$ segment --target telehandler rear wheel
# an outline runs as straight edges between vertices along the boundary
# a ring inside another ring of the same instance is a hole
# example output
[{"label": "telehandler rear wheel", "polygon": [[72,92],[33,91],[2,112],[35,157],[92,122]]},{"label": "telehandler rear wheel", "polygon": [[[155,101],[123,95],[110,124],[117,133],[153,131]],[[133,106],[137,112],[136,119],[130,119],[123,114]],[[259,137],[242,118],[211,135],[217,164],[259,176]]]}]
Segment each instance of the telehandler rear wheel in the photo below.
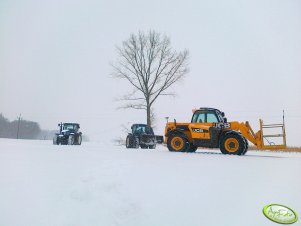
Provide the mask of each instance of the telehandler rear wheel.
[{"label": "telehandler rear wheel", "polygon": [[247,148],[244,137],[238,133],[231,132],[231,133],[226,134],[222,139],[220,145],[220,149],[223,154],[238,155],[242,155],[246,152]]},{"label": "telehandler rear wheel", "polygon": [[188,150],[189,146],[189,144],[187,140],[183,135],[179,134],[175,134],[170,136],[169,137],[167,141],[167,146],[169,150],[169,151],[176,152],[184,152]]}]

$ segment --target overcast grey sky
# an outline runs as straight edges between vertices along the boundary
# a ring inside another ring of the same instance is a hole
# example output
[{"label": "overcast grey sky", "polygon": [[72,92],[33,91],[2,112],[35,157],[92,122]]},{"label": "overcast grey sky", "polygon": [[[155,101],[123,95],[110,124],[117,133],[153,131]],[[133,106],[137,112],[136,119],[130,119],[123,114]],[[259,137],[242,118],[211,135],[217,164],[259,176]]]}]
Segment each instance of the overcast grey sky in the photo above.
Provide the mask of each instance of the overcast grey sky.
[{"label": "overcast grey sky", "polygon": [[120,44],[132,33],[153,29],[170,37],[172,46],[178,51],[187,48],[190,52],[190,72],[182,82],[172,89],[178,94],[176,98],[162,97],[155,105],[157,133],[163,134],[165,115],[180,121],[189,121],[194,107],[206,106],[219,108],[225,112],[229,120],[250,121],[253,127],[258,128],[258,119],[262,118],[268,122],[281,122],[283,108],[286,112],[288,145],[300,145],[301,102],[301,0],[251,0],[247,1],[197,0],[174,1],[154,0],[150,1],[140,0],[117,1],[89,0],[82,1],[70,0],[35,1],[31,0],[0,0],[0,111],[11,120],[16,119],[21,112],[23,118],[39,122],[43,129],[56,129],[59,121],[75,121],[81,123],[82,131],[95,140],[109,140],[121,134],[120,124],[128,125],[135,122],[145,122],[145,115],[143,111],[132,111],[116,110],[118,104],[113,99],[131,90],[125,82],[112,79],[110,63],[115,61],[117,56],[115,46]]}]

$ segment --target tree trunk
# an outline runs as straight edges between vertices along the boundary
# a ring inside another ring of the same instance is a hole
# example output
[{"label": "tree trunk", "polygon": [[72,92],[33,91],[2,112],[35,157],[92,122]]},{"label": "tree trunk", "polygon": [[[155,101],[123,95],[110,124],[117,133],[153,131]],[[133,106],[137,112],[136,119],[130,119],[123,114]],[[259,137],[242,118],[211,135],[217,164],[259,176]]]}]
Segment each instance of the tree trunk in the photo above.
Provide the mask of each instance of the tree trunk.
[{"label": "tree trunk", "polygon": [[149,103],[147,103],[147,125],[150,126],[151,126],[151,107]]}]

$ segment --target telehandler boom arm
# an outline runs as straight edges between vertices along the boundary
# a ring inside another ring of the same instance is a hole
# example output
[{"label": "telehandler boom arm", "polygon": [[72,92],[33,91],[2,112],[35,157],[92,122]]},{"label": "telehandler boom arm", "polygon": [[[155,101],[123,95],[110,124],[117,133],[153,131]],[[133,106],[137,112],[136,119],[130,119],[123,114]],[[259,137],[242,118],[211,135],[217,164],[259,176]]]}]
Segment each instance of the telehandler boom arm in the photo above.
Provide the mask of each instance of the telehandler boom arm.
[{"label": "telehandler boom arm", "polygon": [[[259,149],[275,150],[280,149],[285,149],[286,147],[286,135],[284,122],[284,120],[282,124],[263,124],[263,120],[259,120],[260,127],[259,131],[255,133],[254,132],[250,125],[248,121],[244,123],[235,122],[230,126],[234,129],[240,131],[243,136],[252,143]],[[278,134],[263,134],[263,129],[273,129],[275,128],[280,128],[282,133]],[[274,138],[277,137],[282,137],[282,142],[279,144],[273,144],[275,143],[269,141],[267,138]],[[266,145],[264,141],[265,141],[265,139],[268,144]]]}]

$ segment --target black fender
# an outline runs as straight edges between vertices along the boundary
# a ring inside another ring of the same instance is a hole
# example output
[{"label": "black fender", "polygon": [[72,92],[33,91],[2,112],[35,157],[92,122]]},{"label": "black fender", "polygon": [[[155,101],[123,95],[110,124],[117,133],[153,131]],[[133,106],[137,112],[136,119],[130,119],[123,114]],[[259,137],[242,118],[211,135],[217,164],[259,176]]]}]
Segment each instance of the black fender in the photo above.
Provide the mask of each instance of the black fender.
[{"label": "black fender", "polygon": [[184,132],[184,130],[178,129],[174,129],[169,131],[165,134],[167,146],[170,152],[171,151],[175,151],[171,146],[170,141],[171,143],[172,136],[180,136],[184,139],[185,143],[185,145],[181,151],[182,152],[188,152],[190,151],[192,146],[191,145],[187,136]]},{"label": "black fender", "polygon": [[184,132],[183,131],[183,130],[178,129],[174,129],[169,131],[165,134],[165,137],[168,137],[174,135],[181,135],[188,139],[188,138]]},{"label": "black fender", "polygon": [[224,136],[225,136],[229,134],[235,134],[242,137],[246,140],[243,135],[239,132],[235,130],[224,130],[226,131],[222,131],[220,135],[219,143],[220,145],[220,142],[223,140]]},{"label": "black fender", "polygon": [[132,141],[135,137],[132,133],[128,133],[127,137]]},{"label": "black fender", "polygon": [[[127,137],[126,138],[126,147],[129,148],[136,148],[136,145],[134,145],[135,143],[136,135],[135,137],[132,133],[128,133]],[[139,143],[139,140],[138,141]]]},{"label": "black fender", "polygon": [[[235,130],[231,130],[229,131],[224,131],[221,135],[219,143],[220,149],[223,154],[229,154],[221,145],[225,137],[226,136],[231,134],[233,135],[237,135],[235,136],[240,137],[241,141],[239,141],[242,146],[235,154],[239,155],[243,155],[247,152],[248,148],[248,142],[246,138],[239,132]],[[232,154],[234,153],[229,153]]]},{"label": "black fender", "polygon": [[222,140],[224,136],[228,135],[226,134],[230,134],[233,133],[231,134],[243,135],[241,133],[235,130],[225,130],[221,132],[220,136],[220,140]]}]

